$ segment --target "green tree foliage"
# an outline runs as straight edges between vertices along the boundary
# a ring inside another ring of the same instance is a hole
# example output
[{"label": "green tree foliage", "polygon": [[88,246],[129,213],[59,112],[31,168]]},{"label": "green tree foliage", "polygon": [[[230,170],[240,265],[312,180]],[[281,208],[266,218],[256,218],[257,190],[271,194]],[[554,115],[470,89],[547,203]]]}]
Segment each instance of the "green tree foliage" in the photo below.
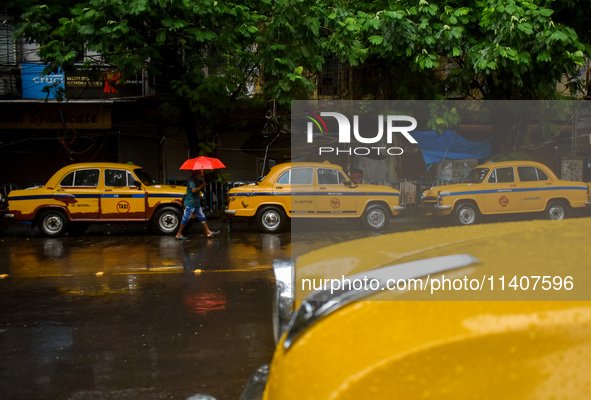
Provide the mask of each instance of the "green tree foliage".
[{"label": "green tree foliage", "polygon": [[252,100],[248,92],[256,82],[263,82],[264,101],[277,100],[287,103],[289,98],[308,95],[314,84],[303,75],[319,72],[323,62],[323,50],[319,38],[322,7],[310,1],[236,1],[232,2],[209,0],[92,0],[85,2],[72,2],[64,0],[47,0],[42,4],[29,0],[18,0],[11,5],[16,14],[21,16],[18,34],[40,45],[39,54],[49,65],[47,70],[55,70],[60,67],[67,71],[74,68],[76,62],[86,55],[86,64],[107,64],[122,72],[123,78],[135,76],[143,70],[155,79],[160,94],[169,93],[180,113],[189,138],[195,138],[199,134],[202,140],[223,121],[241,100]]},{"label": "green tree foliage", "polygon": [[[369,86],[368,90],[357,88],[356,97],[398,99],[429,99],[472,98],[490,100],[564,99],[564,94],[557,93],[557,83],[567,82],[567,95],[576,97],[585,92],[585,71],[591,51],[589,31],[584,17],[591,8],[588,2],[573,0],[562,2],[530,0],[499,0],[477,1],[455,0],[402,0],[391,2],[377,0],[370,4],[355,2],[351,25],[362,27],[359,39],[367,47],[365,64],[380,72],[377,76],[381,84]],[[521,110],[510,108],[499,114],[500,110],[493,110],[497,118],[492,119],[497,133],[493,139],[493,151],[502,154],[516,153],[519,149],[535,140],[531,135],[539,135],[538,142],[548,134],[528,132],[518,126],[508,125],[506,116],[514,117]],[[429,108],[429,128],[441,131],[459,122],[452,105],[439,105]],[[363,65],[362,70],[368,74],[369,69]]]},{"label": "green tree foliage", "polygon": [[[84,2],[13,0],[12,6],[21,16],[20,35],[41,45],[39,54],[54,69],[60,66],[67,70],[83,55],[96,54],[95,62],[106,63],[120,70],[125,78],[147,70],[161,90],[171,94],[180,107],[188,135],[213,129],[241,100],[253,101],[248,92],[249,84],[257,82],[260,88],[258,98],[288,106],[291,99],[306,99],[313,93],[316,78],[327,56],[336,56],[347,66],[364,70],[366,85],[354,88],[355,98],[432,99],[472,96],[485,99],[550,99],[556,97],[556,85],[564,75],[575,77],[591,52],[588,31],[580,36],[587,24],[577,17],[570,26],[573,5],[582,9],[575,16],[585,15],[590,7],[581,0],[569,0],[563,3],[538,0],[396,0],[349,1],[283,0],[89,0]],[[581,81],[572,80],[570,90],[575,93]]]},{"label": "green tree foliage", "polygon": [[[366,44],[369,55],[384,63],[391,63],[399,78],[395,83],[398,87],[391,91],[390,97],[412,94],[431,94],[430,90],[408,88],[406,83],[415,84],[417,74],[426,79],[424,85],[438,85],[435,91],[437,98],[456,97],[469,95],[486,99],[543,99],[556,97],[556,85],[564,75],[575,76],[591,50],[589,44],[581,41],[574,27],[568,26],[565,17],[558,22],[553,19],[555,2],[547,2],[531,0],[505,0],[471,1],[459,0],[407,1],[403,0],[394,2],[377,1],[371,3],[371,8],[365,3],[355,2],[354,24],[363,27],[361,40]],[[571,81],[571,92],[576,94],[579,82]],[[561,15],[567,15],[568,8],[558,5],[561,9]],[[433,78],[432,72],[439,70],[438,80]],[[583,31],[584,25],[579,23],[576,28]],[[590,7],[586,5],[582,8],[588,11]],[[400,75],[402,69],[408,73]]]},{"label": "green tree foliage", "polygon": [[[552,97],[554,86],[564,73],[573,75],[590,52],[589,45],[581,42],[575,29],[565,24],[571,8],[551,2],[524,0],[500,0],[478,1],[452,0],[324,2],[308,0],[244,1],[226,2],[210,0],[92,0],[83,3],[49,0],[44,4],[27,0],[14,2],[23,12],[21,34],[42,44],[40,55],[55,67],[67,67],[88,50],[97,52],[104,62],[110,63],[124,72],[135,74],[139,69],[146,69],[171,88],[174,93],[188,99],[194,109],[210,109],[211,101],[234,100],[246,91],[246,84],[250,78],[262,77],[265,91],[269,98],[284,100],[307,95],[314,86],[308,78],[321,70],[325,57],[333,53],[349,65],[356,66],[370,59],[393,64],[395,68],[427,74],[447,65],[445,86],[437,90],[441,98],[450,93],[468,94],[478,90],[481,97],[499,99]],[[559,7],[561,22],[553,21],[554,10],[550,7]],[[404,90],[409,93],[422,91],[409,87]],[[586,25],[579,22],[575,27],[581,31]],[[574,0],[569,0],[573,7],[582,7]]]}]

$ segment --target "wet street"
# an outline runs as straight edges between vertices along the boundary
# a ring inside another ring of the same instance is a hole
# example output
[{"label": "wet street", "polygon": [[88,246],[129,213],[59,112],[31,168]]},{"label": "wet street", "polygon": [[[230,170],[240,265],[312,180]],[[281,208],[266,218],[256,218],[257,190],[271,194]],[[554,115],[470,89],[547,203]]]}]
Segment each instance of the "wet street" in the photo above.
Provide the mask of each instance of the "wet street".
[{"label": "wet street", "polygon": [[[350,222],[329,225],[313,224],[303,233],[261,234],[245,223],[234,223],[229,233],[225,222],[210,221],[210,228],[223,231],[213,239],[207,239],[198,225],[188,231],[191,241],[178,241],[171,237],[153,235],[142,225],[94,225],[84,235],[51,239],[42,237],[37,230],[3,221],[0,230],[0,389],[3,399],[184,399],[198,393],[207,393],[221,400],[238,398],[246,381],[259,366],[270,361],[274,346],[272,334],[271,308],[273,283],[271,265],[274,258],[287,258],[338,242],[376,234],[358,229]],[[429,222],[407,219],[391,223],[385,232],[424,228]]]}]

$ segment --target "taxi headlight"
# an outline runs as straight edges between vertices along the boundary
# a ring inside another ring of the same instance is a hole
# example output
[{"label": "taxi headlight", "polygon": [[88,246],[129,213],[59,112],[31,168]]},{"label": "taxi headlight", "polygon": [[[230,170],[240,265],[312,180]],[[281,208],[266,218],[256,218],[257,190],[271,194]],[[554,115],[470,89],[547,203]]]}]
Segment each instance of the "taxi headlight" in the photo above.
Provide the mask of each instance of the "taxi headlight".
[{"label": "taxi headlight", "polygon": [[438,193],[437,200],[437,204],[440,205],[441,205],[443,197],[448,195],[451,193],[448,191],[443,191],[445,192],[439,191]]},{"label": "taxi headlight", "polygon": [[293,310],[295,297],[294,288],[294,280],[295,266],[293,260],[289,259],[278,259],[273,261],[273,271],[275,278],[276,289],[275,290],[275,296],[273,300],[273,329],[276,342],[278,342],[281,336],[286,329],[291,317]]}]

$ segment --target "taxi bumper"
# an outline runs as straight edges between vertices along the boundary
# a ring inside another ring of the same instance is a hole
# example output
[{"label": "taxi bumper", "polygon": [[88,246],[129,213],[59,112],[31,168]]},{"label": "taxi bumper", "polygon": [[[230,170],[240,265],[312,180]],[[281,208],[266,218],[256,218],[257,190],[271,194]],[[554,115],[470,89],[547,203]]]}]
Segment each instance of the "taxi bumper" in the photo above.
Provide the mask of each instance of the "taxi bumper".
[{"label": "taxi bumper", "polygon": [[247,383],[240,397],[240,400],[262,400],[264,392],[269,376],[269,365],[263,365],[252,375],[250,379]]},{"label": "taxi bumper", "polygon": [[436,210],[451,210],[452,208],[452,206],[450,205],[435,205],[433,208]]},{"label": "taxi bumper", "polygon": [[422,215],[427,216],[445,216],[451,214],[452,210],[452,205],[438,205],[436,201],[425,201],[421,207],[420,206]]},{"label": "taxi bumper", "polygon": [[451,214],[453,206],[451,205],[434,205],[433,208],[433,214],[437,216],[447,216]]}]

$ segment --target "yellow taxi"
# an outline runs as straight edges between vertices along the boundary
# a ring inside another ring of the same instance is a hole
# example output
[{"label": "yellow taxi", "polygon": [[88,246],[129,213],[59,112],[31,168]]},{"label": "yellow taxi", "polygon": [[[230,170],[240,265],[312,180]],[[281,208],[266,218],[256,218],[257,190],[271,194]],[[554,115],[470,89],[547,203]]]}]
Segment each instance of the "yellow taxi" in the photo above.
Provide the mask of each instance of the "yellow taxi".
[{"label": "yellow taxi", "polygon": [[356,400],[435,399],[439,400],[504,399],[591,399],[591,297],[587,291],[590,283],[588,233],[591,229],[591,218],[578,218],[555,222],[540,220],[441,228],[376,236],[337,244],[305,254],[294,260],[277,260],[273,265],[277,287],[274,318],[279,339],[271,363],[259,369],[245,387],[241,400]]},{"label": "yellow taxi", "polygon": [[444,216],[451,215],[459,225],[469,225],[475,223],[484,215],[520,213],[544,213],[547,218],[557,220],[565,218],[572,209],[590,206],[589,187],[586,183],[561,180],[547,167],[541,163],[526,161],[505,161],[507,162],[488,163],[475,167],[461,183],[433,187],[423,193],[423,207],[426,215]]},{"label": "yellow taxi", "polygon": [[362,223],[369,229],[381,229],[387,224],[389,217],[398,215],[404,209],[400,205],[400,192],[387,186],[355,184],[351,181],[340,166],[328,163],[310,163],[298,162],[280,164],[273,167],[262,181],[249,185],[240,186],[229,191],[229,204],[225,212],[230,216],[255,218],[260,229],[266,232],[275,232],[281,230],[290,218],[360,218]]},{"label": "yellow taxi", "polygon": [[44,186],[11,191],[8,196],[8,210],[5,216],[20,221],[29,221],[38,226],[41,232],[47,236],[60,236],[66,233],[81,233],[93,222],[107,222],[150,221],[155,231],[168,235],[176,234],[182,215],[181,201],[187,188],[157,184],[143,168],[134,164],[111,163],[79,163],[66,166],[55,173]]}]

